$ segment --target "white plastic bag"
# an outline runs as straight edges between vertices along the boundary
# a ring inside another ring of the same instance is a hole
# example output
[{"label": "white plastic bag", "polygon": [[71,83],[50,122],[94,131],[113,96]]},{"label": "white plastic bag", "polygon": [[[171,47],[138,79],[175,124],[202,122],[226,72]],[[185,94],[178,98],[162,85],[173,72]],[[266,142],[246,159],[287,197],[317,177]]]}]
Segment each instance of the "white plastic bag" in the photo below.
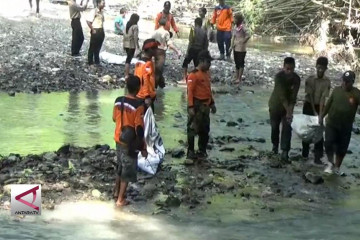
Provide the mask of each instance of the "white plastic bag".
[{"label": "white plastic bag", "polygon": [[138,159],[138,167],[142,170],[150,174],[154,175],[157,171],[159,165],[164,159],[165,154],[165,150],[162,139],[159,133],[155,124],[155,118],[151,108],[148,108],[144,116],[144,132],[145,140],[147,147],[148,157],[145,159],[139,152]]},{"label": "white plastic bag", "polygon": [[[124,65],[125,65],[126,60],[127,56],[122,56],[110,53],[104,51],[100,53],[100,57],[101,61],[111,64]],[[134,64],[139,61],[138,60],[137,58],[133,58],[131,62],[131,64]]]},{"label": "white plastic bag", "polygon": [[324,127],[319,124],[318,121],[318,116],[313,116],[302,114],[296,114],[293,116],[293,120],[291,126],[293,130],[304,142],[311,143],[316,143],[320,141],[323,137],[323,135]]}]

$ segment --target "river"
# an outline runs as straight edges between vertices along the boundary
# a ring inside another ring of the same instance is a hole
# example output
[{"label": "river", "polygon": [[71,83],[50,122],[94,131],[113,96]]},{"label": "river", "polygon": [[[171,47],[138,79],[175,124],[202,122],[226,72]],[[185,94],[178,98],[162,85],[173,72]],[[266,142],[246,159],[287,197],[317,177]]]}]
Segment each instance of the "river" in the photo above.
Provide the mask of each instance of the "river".
[{"label": "river", "polygon": [[[265,213],[258,217],[258,212],[254,205],[257,200],[245,202],[231,195],[220,195],[211,199],[212,204],[203,207],[194,213],[184,208],[175,209],[167,216],[151,216],[151,206],[136,204],[123,211],[114,210],[112,203],[95,202],[63,203],[53,211],[43,211],[42,217],[27,217],[19,222],[10,217],[7,212],[0,213],[0,239],[157,239],[161,238],[174,239],[315,239],[358,239],[360,232],[357,226],[360,222],[359,187],[350,191],[347,197],[335,200],[329,205],[311,207],[303,205],[296,199],[279,202],[279,209],[274,213]],[[18,94],[13,98],[1,93],[0,116],[0,154],[5,155],[12,153],[29,154],[55,150],[65,143],[86,146],[106,143],[114,147],[112,137],[114,125],[111,118],[114,99],[123,93],[123,89],[111,91],[72,93],[56,93],[36,95]],[[258,124],[267,120],[267,108],[266,104],[270,91],[258,88],[245,88],[239,96],[217,95],[218,113],[212,117],[212,131],[213,135],[224,134],[234,135],[234,128],[225,127],[221,120],[226,112],[226,119],[236,121],[240,116],[249,126],[238,130],[241,136],[263,137],[267,140],[266,144],[253,144],[256,148],[264,150],[270,147],[268,136],[269,124]],[[185,117],[185,88],[167,88],[164,92],[160,92],[156,107],[156,117],[166,148],[177,147],[178,140],[185,140],[185,119],[179,120],[173,116],[179,112]],[[356,135],[352,140],[350,149],[355,150],[359,143],[359,139]],[[294,136],[293,143],[295,149],[300,147],[300,141]],[[296,111],[300,111],[299,106]]]},{"label": "river", "polygon": [[[27,217],[20,219],[9,216],[9,212],[0,210],[0,239],[57,239],[61,240],[80,239],[161,239],[222,240],[249,239],[253,240],[272,239],[282,240],[295,239],[358,240],[360,235],[360,204],[358,200],[360,196],[359,182],[352,182],[351,189],[344,193],[339,187],[353,180],[351,176],[343,178],[327,179],[324,188],[333,191],[332,199],[327,199],[311,202],[306,199],[288,198],[272,203],[276,208],[274,212],[261,209],[263,201],[256,198],[245,199],[233,194],[216,195],[207,200],[212,203],[204,205],[193,211],[183,206],[165,215],[152,215],[154,206],[136,203],[121,211],[115,210],[111,202],[79,202],[62,203],[52,211],[44,210],[41,217]],[[97,144],[108,144],[114,148],[113,136],[114,124],[112,120],[112,109],[115,98],[123,94],[123,89],[108,91],[98,91],[74,93],[64,92],[45,94],[31,94],[17,93],[15,97],[10,97],[5,93],[0,93],[0,154],[4,156],[11,153],[28,154],[37,154],[48,151],[55,151],[61,146],[66,143],[87,147]],[[257,150],[268,150],[270,146],[267,102],[271,90],[257,86],[244,88],[239,95],[216,95],[218,113],[211,117],[211,135],[235,135],[266,139],[266,143],[251,143]],[[184,102],[186,93],[184,88],[169,87],[159,93],[155,108],[155,117],[166,148],[174,148],[178,146],[178,140],[185,140],[186,111]],[[294,44],[280,44],[267,40],[256,40],[251,42],[249,46],[262,50],[298,53],[310,53],[310,49]],[[360,138],[354,134],[349,148],[354,152],[345,159],[344,172],[357,172],[360,165],[358,161]],[[45,18],[51,15],[60,19],[67,18],[66,6],[56,6],[53,12],[44,13]],[[222,119],[236,121],[242,117],[244,124],[239,128],[226,127]],[[295,135],[293,141],[294,152],[299,152],[300,142]],[[236,154],[244,150],[245,145],[238,144]],[[304,187],[303,192],[311,191],[315,199],[317,194]],[[228,152],[219,158],[232,156]],[[300,104],[295,111],[301,112]],[[350,164],[358,167],[349,169]],[[175,118],[180,112],[181,118]],[[1,12],[6,12],[4,7]]]}]

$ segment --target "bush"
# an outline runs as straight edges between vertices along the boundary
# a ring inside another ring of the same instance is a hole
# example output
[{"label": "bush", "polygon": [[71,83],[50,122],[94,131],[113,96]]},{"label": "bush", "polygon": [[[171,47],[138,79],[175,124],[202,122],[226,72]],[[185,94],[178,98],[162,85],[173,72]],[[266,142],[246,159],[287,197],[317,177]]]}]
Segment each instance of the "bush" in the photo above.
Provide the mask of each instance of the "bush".
[{"label": "bush", "polygon": [[261,25],[263,23],[264,17],[263,13],[264,11],[264,1],[262,0],[241,0],[240,3],[232,5],[234,6],[234,13],[242,13],[245,18],[246,24],[248,28],[251,32],[257,31],[260,29],[258,29]]}]

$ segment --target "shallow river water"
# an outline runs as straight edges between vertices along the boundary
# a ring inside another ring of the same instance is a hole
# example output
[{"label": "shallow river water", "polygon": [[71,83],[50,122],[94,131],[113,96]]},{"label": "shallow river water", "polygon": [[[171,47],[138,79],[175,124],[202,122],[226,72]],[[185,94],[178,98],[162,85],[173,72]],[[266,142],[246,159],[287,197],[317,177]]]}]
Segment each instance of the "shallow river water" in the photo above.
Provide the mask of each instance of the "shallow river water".
[{"label": "shallow river water", "polygon": [[[295,200],[289,200],[285,203],[279,202],[279,206],[275,213],[267,213],[260,218],[253,215],[256,211],[250,203],[243,202],[231,195],[214,196],[211,200],[212,204],[201,209],[194,213],[181,208],[174,210],[167,216],[151,216],[150,206],[136,204],[123,211],[114,210],[112,203],[96,202],[64,203],[52,211],[44,211],[40,218],[27,217],[20,222],[15,221],[5,212],[0,213],[0,239],[163,239],[285,239],[360,239],[360,204],[358,200],[360,196],[359,188],[352,190],[346,198],[333,201],[332,205],[305,209]],[[114,147],[112,138],[114,125],[111,118],[114,99],[123,93],[122,89],[110,91],[79,93],[56,93],[36,95],[18,94],[13,98],[1,93],[0,112],[0,154],[5,155],[12,153],[26,154],[57,150],[62,144],[67,143],[83,146],[106,143]],[[256,149],[263,150],[270,148],[267,101],[270,91],[258,87],[253,89],[244,89],[237,96],[223,95],[216,95],[218,113],[212,117],[212,135],[230,135],[254,137],[262,137],[266,139],[266,144],[254,143]],[[169,88],[160,93],[155,108],[156,117],[166,148],[175,148],[180,140],[184,140],[186,119],[185,110],[185,88]],[[221,120],[235,121],[241,117],[246,124],[240,129],[227,127]],[[359,137],[353,137],[350,148],[358,156]],[[293,148],[300,148],[300,142],[294,135]],[[174,118],[176,113],[181,113],[182,117]]]}]

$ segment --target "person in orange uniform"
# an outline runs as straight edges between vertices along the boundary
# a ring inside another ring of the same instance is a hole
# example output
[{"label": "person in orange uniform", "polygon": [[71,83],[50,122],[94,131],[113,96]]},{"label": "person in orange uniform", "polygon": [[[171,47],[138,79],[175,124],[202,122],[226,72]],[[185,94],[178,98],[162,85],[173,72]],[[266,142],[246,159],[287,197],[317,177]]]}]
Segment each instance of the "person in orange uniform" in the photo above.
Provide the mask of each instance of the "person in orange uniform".
[{"label": "person in orange uniform", "polygon": [[[233,20],[233,14],[232,10],[229,6],[225,5],[225,0],[219,0],[219,5],[215,7],[213,15],[211,22],[212,26],[216,23],[217,31],[217,39],[218,47],[220,52],[220,56],[219,60],[224,60],[225,58],[225,52],[226,54],[227,59],[230,59],[231,52],[229,51],[231,43],[231,39],[232,35],[231,33]],[[225,50],[224,45],[225,43],[226,48]]]},{"label": "person in orange uniform", "polygon": [[[140,88],[140,79],[134,75],[130,75],[126,83],[128,93],[126,96],[118,97],[115,101],[113,112],[113,120],[116,124],[114,138],[116,145],[117,160],[118,164],[117,169],[117,174],[114,191],[114,196],[116,200],[116,206],[121,207],[129,204],[125,196],[127,187],[129,182],[136,182],[137,178],[137,152],[141,151],[142,155],[146,157],[147,155],[144,138],[144,121],[143,123],[144,107],[142,102],[135,97]],[[129,130],[132,134],[124,134],[125,132],[129,133]],[[124,137],[126,135],[129,137]]]},{"label": "person in orange uniform", "polygon": [[179,38],[179,30],[176,25],[173,15],[170,13],[171,5],[170,1],[166,1],[164,4],[164,8],[162,12],[158,13],[156,18],[155,21],[155,30],[159,29],[160,25],[159,24],[160,19],[165,19],[166,21],[165,30],[170,31],[171,26]]},{"label": "person in orange uniform", "polygon": [[[206,150],[209,138],[210,124],[210,108],[212,113],[216,113],[215,103],[212,95],[210,77],[209,71],[212,59],[208,50],[204,50],[199,53],[198,58],[199,63],[197,67],[193,72],[189,74],[187,83],[188,103],[188,118],[187,131],[188,145],[187,158],[192,160],[199,159],[203,159],[207,157]],[[196,155],[194,149],[195,136],[199,136],[198,146],[199,150]]]},{"label": "person in orange uniform", "polygon": [[140,90],[137,95],[137,98],[142,99],[146,106],[147,107],[151,106],[151,107],[154,112],[154,102],[156,97],[155,78],[155,71],[154,64],[151,59],[155,56],[157,48],[158,48],[159,44],[155,39],[148,39],[144,41],[142,49],[144,53],[140,61],[136,62],[134,74],[140,79]]}]

